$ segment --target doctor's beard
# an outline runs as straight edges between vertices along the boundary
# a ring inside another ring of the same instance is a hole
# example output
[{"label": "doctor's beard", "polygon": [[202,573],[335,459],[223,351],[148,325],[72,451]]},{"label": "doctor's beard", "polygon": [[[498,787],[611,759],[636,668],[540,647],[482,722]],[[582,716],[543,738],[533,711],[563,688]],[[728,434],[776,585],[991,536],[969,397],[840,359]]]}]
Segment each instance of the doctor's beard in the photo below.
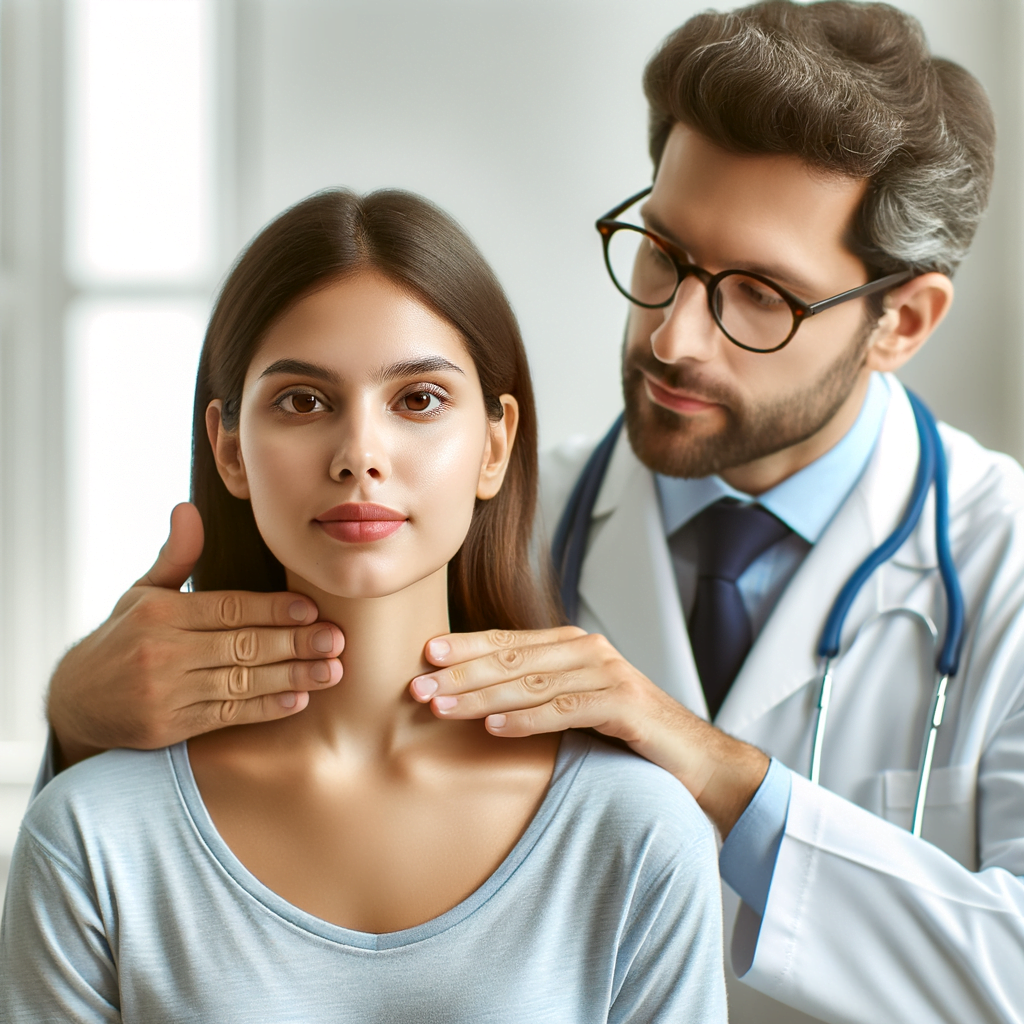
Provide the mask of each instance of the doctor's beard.
[{"label": "doctor's beard", "polygon": [[[627,342],[623,347],[622,378],[625,403],[625,424],[629,442],[640,461],[651,470],[669,477],[702,478],[746,464],[804,441],[822,429],[835,415],[851,393],[864,362],[867,345],[876,322],[870,322],[855,342],[814,380],[789,393],[756,405],[748,405],[729,387],[701,376],[690,363],[664,364],[654,356],[649,344],[630,349]],[[723,407],[726,424],[714,434],[698,434],[688,417],[653,403],[647,396],[642,371],[671,388],[676,388]]]}]

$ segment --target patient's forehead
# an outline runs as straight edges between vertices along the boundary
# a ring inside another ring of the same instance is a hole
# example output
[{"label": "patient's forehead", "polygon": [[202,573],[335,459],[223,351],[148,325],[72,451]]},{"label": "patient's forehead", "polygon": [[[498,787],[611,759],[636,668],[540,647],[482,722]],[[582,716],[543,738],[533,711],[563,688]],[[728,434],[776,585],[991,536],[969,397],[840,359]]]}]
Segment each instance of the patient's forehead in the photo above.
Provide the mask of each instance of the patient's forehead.
[{"label": "patient's forehead", "polygon": [[273,362],[288,358],[314,363],[333,370],[339,378],[370,377],[392,364],[442,357],[474,379],[477,374],[460,332],[411,291],[376,273],[363,272],[329,282],[299,299],[274,322],[264,336],[252,360],[247,375],[247,384],[253,383]]}]

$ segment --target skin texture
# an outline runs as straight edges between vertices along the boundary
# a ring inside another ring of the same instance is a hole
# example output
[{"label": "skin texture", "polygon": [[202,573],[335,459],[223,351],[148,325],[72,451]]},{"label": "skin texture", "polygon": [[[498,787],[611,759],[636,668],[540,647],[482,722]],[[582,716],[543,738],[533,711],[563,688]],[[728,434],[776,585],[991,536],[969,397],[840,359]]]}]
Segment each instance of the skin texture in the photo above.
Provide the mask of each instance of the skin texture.
[{"label": "skin texture", "polygon": [[[493,497],[501,486],[515,434],[518,408],[513,396],[502,396],[503,418],[489,421],[475,367],[456,329],[392,283],[369,273],[332,283],[302,299],[272,326],[248,369],[237,431],[225,430],[219,401],[211,403],[206,422],[221,476],[233,496],[250,500],[261,535],[286,569],[290,590],[308,596],[346,635],[343,684],[312,694],[305,714],[273,722],[209,733],[188,744],[193,770],[212,819],[234,853],[263,883],[302,909],[340,925],[376,934],[408,928],[440,915],[477,889],[507,855],[543,798],[552,772],[559,737],[545,734],[511,746],[488,734],[479,721],[442,722],[408,695],[408,679],[428,668],[422,653],[428,638],[448,628],[446,565],[465,539],[476,499]],[[348,541],[333,535],[317,517],[343,503],[374,503],[395,511],[399,528],[382,539]]]},{"label": "skin texture", "polygon": [[[896,370],[913,356],[941,320],[952,301],[952,283],[942,274],[923,274],[889,293],[883,317],[871,328],[863,300],[842,304],[805,322],[787,348],[769,355],[746,352],[730,343],[710,317],[704,288],[690,277],[666,310],[631,307],[624,350],[624,381],[630,439],[640,458],[653,469],[690,475],[718,472],[735,488],[756,496],[823,455],[847,433],[861,408],[871,370]],[[764,753],[723,733],[678,704],[625,660],[604,637],[565,629],[547,632],[446,635],[429,643],[426,657],[437,669],[412,682],[411,692],[448,719],[485,716],[490,732],[515,738],[555,729],[590,727],[627,743],[637,752],[672,772],[687,786],[725,837],[764,778],[770,760]],[[808,302],[820,300],[866,282],[866,269],[843,242],[865,188],[863,181],[823,176],[792,156],[731,155],[680,124],[670,135],[653,190],[642,210],[648,227],[669,239],[712,273],[729,268],[760,270]]]}]

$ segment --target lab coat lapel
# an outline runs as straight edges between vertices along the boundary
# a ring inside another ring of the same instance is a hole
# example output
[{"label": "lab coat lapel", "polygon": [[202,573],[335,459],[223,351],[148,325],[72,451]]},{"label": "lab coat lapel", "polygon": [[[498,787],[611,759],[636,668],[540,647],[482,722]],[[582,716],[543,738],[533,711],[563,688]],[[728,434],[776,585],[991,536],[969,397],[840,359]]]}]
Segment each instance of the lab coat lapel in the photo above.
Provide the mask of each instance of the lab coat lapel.
[{"label": "lab coat lapel", "polygon": [[707,717],[706,705],[687,636],[653,476],[635,457],[624,434],[618,444],[596,504],[592,524],[596,536],[586,557],[580,581],[580,597],[596,618],[603,632],[629,662],[673,697],[698,714]]},{"label": "lab coat lapel", "polygon": [[[912,410],[903,388],[891,377],[891,400],[873,456],[859,481],[785,590],[749,654],[715,721],[725,731],[737,734],[821,673],[816,649],[824,624],[836,595],[861,561],[894,530],[909,500],[919,456],[919,444]],[[843,649],[862,622],[881,608],[884,567],[867,582],[850,611],[842,636]],[[909,548],[919,543],[913,534],[904,547]]]}]

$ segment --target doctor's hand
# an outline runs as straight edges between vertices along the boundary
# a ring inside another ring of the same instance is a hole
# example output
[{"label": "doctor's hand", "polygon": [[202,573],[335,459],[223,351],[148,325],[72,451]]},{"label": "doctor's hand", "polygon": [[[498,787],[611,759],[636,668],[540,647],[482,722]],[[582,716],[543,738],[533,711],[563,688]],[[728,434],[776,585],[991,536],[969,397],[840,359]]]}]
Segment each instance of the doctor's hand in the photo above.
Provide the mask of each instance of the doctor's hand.
[{"label": "doctor's hand", "polygon": [[172,511],[170,534],[152,568],[121,597],[107,621],[66,653],[52,677],[46,706],[64,767],[104,749],[116,747],[157,748],[230,724],[266,721],[297,713],[308,704],[308,690],[326,688],[340,681],[343,638],[337,625],[317,621],[318,609],[308,597],[285,593],[217,592],[179,593],[203,548],[203,526],[197,510],[191,504],[180,504]]},{"label": "doctor's hand", "polygon": [[688,788],[724,838],[746,808],[768,770],[769,758],[756,748],[725,734],[678,703],[629,663],[606,638],[571,626],[545,630],[517,632],[496,630],[469,634],[450,634],[430,640],[425,649],[426,659],[438,669],[412,680],[409,690],[417,701],[429,702],[437,717],[457,719],[485,718],[486,729],[495,736],[519,737],[568,729],[590,728],[627,744],[637,753],[672,773]]}]

